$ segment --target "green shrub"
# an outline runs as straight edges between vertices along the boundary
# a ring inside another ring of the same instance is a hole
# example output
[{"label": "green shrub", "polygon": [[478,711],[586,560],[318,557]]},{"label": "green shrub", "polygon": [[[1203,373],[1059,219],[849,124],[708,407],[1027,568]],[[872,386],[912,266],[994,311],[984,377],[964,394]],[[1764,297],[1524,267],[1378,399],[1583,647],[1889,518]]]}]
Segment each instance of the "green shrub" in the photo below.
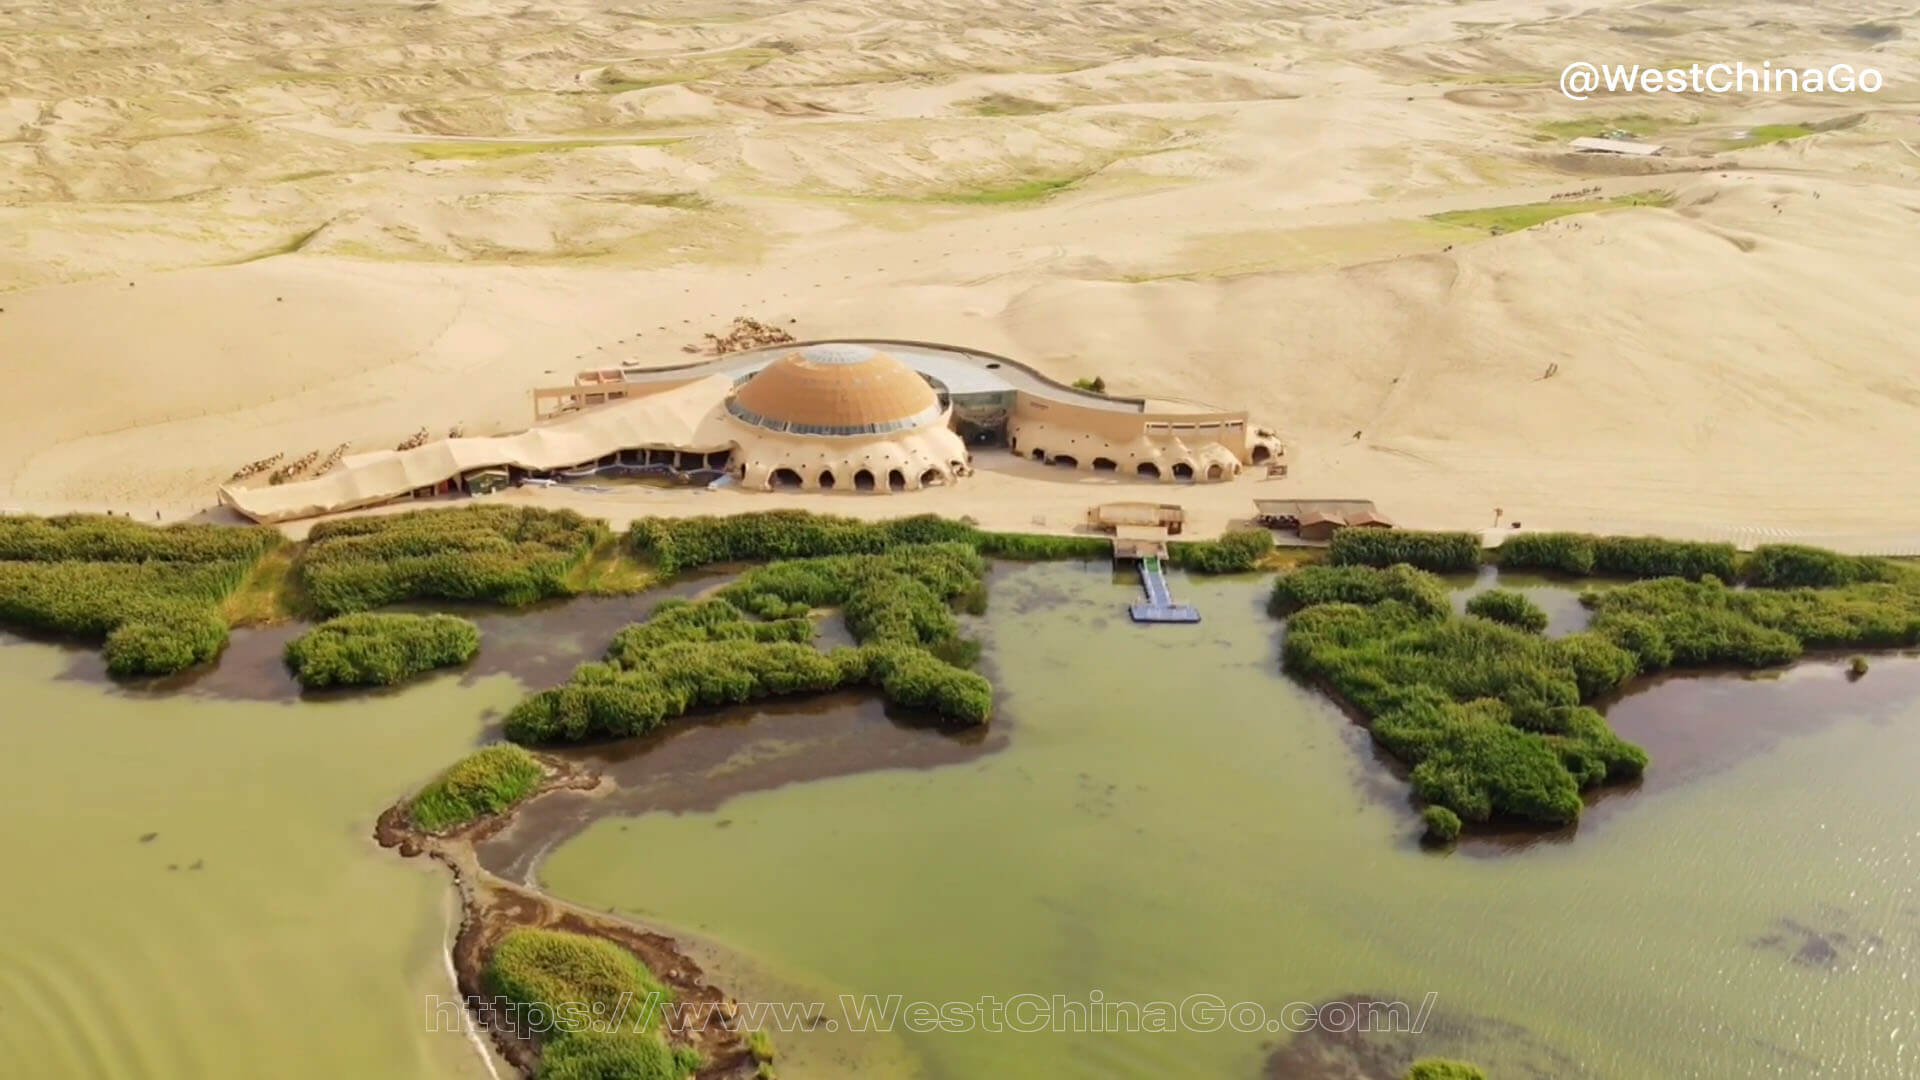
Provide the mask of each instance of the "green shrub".
[{"label": "green shrub", "polygon": [[[1635,675],[1677,666],[1733,664],[1765,666],[1789,662],[1810,647],[1901,647],[1920,643],[1920,575],[1893,573],[1893,579],[1826,588],[1732,589],[1710,572],[1697,581],[1669,577],[1588,591],[1581,600],[1594,611],[1591,630],[1551,640],[1489,619],[1454,617],[1437,580],[1403,565],[1389,570],[1344,566],[1300,569],[1276,582],[1272,607],[1277,615],[1291,614],[1283,648],[1284,665],[1295,675],[1324,684],[1369,718],[1373,738],[1408,766],[1415,795],[1468,821],[1502,816],[1558,825],[1578,818],[1581,790],[1642,776],[1648,762],[1644,751],[1616,737],[1590,703],[1617,691]],[[1693,570],[1723,565],[1720,546],[1635,542],[1617,549]]]},{"label": "green shrub", "polygon": [[289,642],[283,651],[286,664],[303,687],[393,685],[434,669],[465,664],[477,653],[480,639],[478,628],[467,619],[441,614],[362,613],[330,619]]},{"label": "green shrub", "polygon": [[662,574],[671,574],[715,563],[778,560],[834,555],[876,554],[904,545],[950,542],[972,543],[976,531],[964,523],[928,515],[878,522],[792,510],[777,510],[720,517],[646,518],[634,522],[628,537],[636,553],[652,560]]},{"label": "green shrub", "polygon": [[946,664],[929,652],[904,646],[884,645],[862,646],[865,663],[864,684],[877,687],[888,700],[898,705],[928,712],[952,725],[969,726],[984,723],[990,716],[992,704],[991,686],[983,676]]},{"label": "green shrub", "polygon": [[1216,574],[1245,572],[1256,569],[1263,558],[1273,550],[1272,534],[1263,528],[1226,532],[1218,541],[1176,542],[1170,546],[1169,561],[1174,565],[1200,573]]},{"label": "green shrub", "polygon": [[778,562],[746,571],[719,594],[737,607],[765,618],[776,618],[802,608],[847,606],[848,627],[857,640],[919,640],[925,644],[957,632],[957,624],[947,603],[979,586],[986,565],[974,549],[964,544],[942,543],[897,548],[878,555],[831,556]]},{"label": "green shrub", "polygon": [[700,1055],[690,1048],[669,1048],[656,1037],[627,1031],[600,1031],[588,1030],[551,1039],[543,1049],[537,1080],[682,1080],[697,1071],[702,1063]]},{"label": "green shrub", "polygon": [[1515,532],[1495,551],[1502,569],[1513,571],[1547,571],[1581,578],[1594,572],[1594,538],[1581,532]]},{"label": "green shrub", "polygon": [[1377,597],[1367,604],[1315,603],[1291,617],[1283,650],[1285,665],[1296,676],[1323,682],[1369,718],[1375,739],[1410,768],[1416,795],[1471,821],[1497,816],[1561,825],[1579,817],[1581,789],[1641,775],[1646,763],[1644,752],[1618,739],[1582,701],[1634,673],[1636,657],[1604,640],[1583,634],[1556,641],[1487,620],[1456,617],[1443,607],[1410,604],[1393,596],[1385,580],[1368,585],[1362,575],[1402,579],[1392,591],[1427,590],[1409,567],[1385,571],[1348,568],[1293,591],[1297,597],[1341,592]]},{"label": "green shrub", "polygon": [[756,1062],[769,1062],[775,1060],[776,1054],[771,1036],[763,1030],[754,1030],[747,1033],[746,1041],[747,1049]]},{"label": "green shrub", "polygon": [[1782,544],[1759,546],[1749,557],[1745,568],[1746,580],[1755,586],[1772,588],[1838,586],[1862,583],[1892,581],[1896,577],[1894,564],[1884,559],[1845,555],[1809,546]]},{"label": "green shrub", "polygon": [[228,630],[218,606],[244,583],[255,561],[281,542],[272,530],[198,525],[150,527],[115,518],[78,515],[48,519],[0,516],[0,622],[103,642],[109,672],[120,677],[170,674],[215,658],[227,642]]},{"label": "green shrub", "polygon": [[146,613],[122,622],[106,636],[103,651],[109,673],[118,677],[153,676],[171,674],[215,659],[228,640],[228,625],[213,609],[181,605],[176,609]]},{"label": "green shrub", "polygon": [[497,743],[466,756],[425,786],[414,799],[409,813],[416,827],[435,832],[459,826],[488,815],[504,812],[536,789],[545,774],[537,761],[521,747]]},{"label": "green shrub", "polygon": [[1595,574],[1631,578],[1684,577],[1695,581],[1711,575],[1725,581],[1734,581],[1738,555],[1732,544],[1677,541],[1651,537],[1606,537],[1564,532],[1519,533],[1509,536],[1496,552],[1502,568],[1538,570],[1584,576]]},{"label": "green shrub", "polygon": [[1100,536],[1066,536],[1018,533],[978,532],[973,541],[982,555],[1016,561],[1085,560],[1106,559],[1112,554],[1111,541]]},{"label": "green shrub", "polygon": [[1482,555],[1479,537],[1468,532],[1425,532],[1393,529],[1345,528],[1334,533],[1329,550],[1330,561],[1336,565],[1360,565],[1384,568],[1402,563],[1437,573],[1470,572],[1480,565]]},{"label": "green shrub", "polygon": [[1572,672],[1582,700],[1591,700],[1617,691],[1643,669],[1640,654],[1600,633],[1584,632],[1565,636],[1554,643],[1560,655]]},{"label": "green shrub", "polygon": [[1487,1080],[1486,1074],[1475,1066],[1462,1062],[1440,1059],[1425,1059],[1414,1063],[1403,1080]]},{"label": "green shrub", "polygon": [[1526,569],[1555,572],[1585,577],[1593,572],[1595,561],[1595,537],[1585,534],[1562,532],[1520,532],[1508,536],[1495,553],[1501,568],[1516,570]]},{"label": "green shrub", "polygon": [[1680,577],[1695,581],[1711,576],[1723,581],[1735,581],[1737,553],[1732,544],[1678,541],[1649,537],[1599,537],[1594,540],[1594,571],[1600,575],[1637,578]]},{"label": "green shrub", "polygon": [[271,528],[183,524],[156,526],[138,524],[129,519],[97,515],[69,515],[46,518],[0,515],[0,560],[30,562],[147,562],[192,563],[252,562],[283,542],[279,533]]},{"label": "green shrub", "polygon": [[1754,667],[1778,665],[1799,658],[1804,648],[1878,647],[1891,648],[1920,644],[1920,585],[1907,581],[1892,583],[1873,582],[1826,589],[1731,589],[1712,579],[1696,583],[1669,577],[1585,594],[1582,601],[1594,610],[1593,629],[1638,655],[1643,671],[1663,666],[1702,666],[1732,664]]},{"label": "green shrub", "polygon": [[1431,574],[1403,564],[1383,570],[1362,566],[1304,566],[1281,576],[1275,582],[1268,609],[1278,617],[1302,608],[1329,603],[1369,605],[1389,600],[1397,601],[1426,616],[1442,617],[1452,611],[1445,583]]},{"label": "green shrub", "polygon": [[1420,815],[1425,826],[1425,838],[1430,844],[1445,845],[1453,843],[1461,833],[1462,827],[1461,819],[1452,811],[1443,806],[1427,806]]},{"label": "green shrub", "polygon": [[324,522],[314,527],[295,571],[316,610],[324,616],[363,611],[409,600],[473,601],[522,606],[573,592],[565,578],[605,534],[605,526],[573,512],[498,505],[423,511]]},{"label": "green shrub", "polygon": [[[894,704],[928,711],[949,724],[968,725],[984,722],[991,712],[992,688],[979,674],[962,669],[977,659],[978,644],[962,640],[949,602],[980,590],[985,563],[972,547],[956,542],[893,547],[879,554],[836,555],[772,563],[746,571],[716,596],[697,603],[674,601],[661,605],[648,621],[625,628],[613,639],[605,663],[582,665],[567,684],[532,695],[508,713],[507,737],[522,744],[625,737],[646,733],[695,707],[739,704],[782,695],[823,692],[849,686],[872,686]],[[805,613],[817,607],[840,607],[859,647],[822,653],[809,645],[814,630]]]},{"label": "green shrub", "polygon": [[1547,614],[1523,594],[1513,590],[1496,588],[1473,596],[1466,604],[1467,613],[1535,633],[1543,631],[1549,623]]},{"label": "green shrub", "polygon": [[1850,657],[1848,668],[1849,675],[1855,678],[1861,677],[1869,671],[1869,663],[1865,656],[1856,656]]},{"label": "green shrub", "polygon": [[966,523],[927,515],[875,522],[796,510],[777,510],[720,517],[648,518],[634,522],[628,538],[635,553],[652,561],[661,574],[672,574],[716,563],[782,560],[839,555],[880,554],[902,546],[964,543],[986,556],[1024,560],[1098,558],[1110,553],[1109,541],[1100,537],[983,532]]},{"label": "green shrub", "polygon": [[554,1025],[564,1025],[583,1008],[603,1007],[605,1018],[626,1009],[621,1028],[630,1031],[649,1031],[658,1025],[664,1006],[673,1000],[672,992],[651,973],[632,952],[606,939],[563,931],[522,928],[506,933],[489,957],[486,975],[493,992],[518,1005],[539,1007]]}]

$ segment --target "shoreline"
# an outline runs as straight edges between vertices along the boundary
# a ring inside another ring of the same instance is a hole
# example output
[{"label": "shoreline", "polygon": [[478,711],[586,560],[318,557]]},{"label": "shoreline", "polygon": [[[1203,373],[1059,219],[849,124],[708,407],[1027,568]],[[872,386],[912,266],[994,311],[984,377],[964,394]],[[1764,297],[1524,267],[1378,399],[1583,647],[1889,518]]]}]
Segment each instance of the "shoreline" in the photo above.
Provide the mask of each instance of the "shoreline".
[{"label": "shoreline", "polygon": [[529,1080],[537,1074],[540,1060],[539,1041],[516,1027],[513,1015],[500,1016],[472,1005],[493,999],[486,975],[487,958],[505,934],[524,927],[557,930],[607,940],[635,955],[657,979],[675,993],[661,1037],[671,1044],[698,1048],[705,1062],[695,1075],[701,1080],[715,1080],[742,1075],[755,1064],[744,1035],[736,1026],[736,999],[705,979],[705,971],[674,938],[637,922],[561,900],[535,888],[513,883],[484,869],[475,845],[513,825],[519,810],[544,795],[563,790],[596,791],[612,785],[603,775],[578,764],[543,755],[538,758],[549,773],[537,789],[505,812],[488,815],[440,835],[420,829],[410,822],[411,794],[381,812],[372,834],[376,844],[405,858],[426,857],[448,870],[461,915],[447,955],[456,988],[466,1006],[470,1036],[484,1030],[491,1052]]}]

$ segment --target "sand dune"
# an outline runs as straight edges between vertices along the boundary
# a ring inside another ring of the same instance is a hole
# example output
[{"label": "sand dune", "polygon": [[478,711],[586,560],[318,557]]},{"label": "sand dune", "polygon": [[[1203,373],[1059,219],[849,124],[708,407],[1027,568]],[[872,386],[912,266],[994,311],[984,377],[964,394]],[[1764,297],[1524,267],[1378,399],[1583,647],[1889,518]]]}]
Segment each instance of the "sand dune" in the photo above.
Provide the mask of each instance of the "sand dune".
[{"label": "sand dune", "polygon": [[[1204,523],[1225,524],[1256,494],[1360,495],[1422,525],[1486,525],[1496,505],[1529,524],[1862,536],[1919,535],[1920,354],[1911,298],[1920,292],[1920,130],[1914,123],[1920,20],[1889,4],[1598,4],[1549,10],[1517,0],[1412,4],[1193,2],[1157,5],[746,3],[619,9],[555,2],[141,4],[11,4],[0,27],[0,506],[195,514],[235,466],[277,451],[392,445],[422,426],[506,431],[528,420],[527,390],[593,363],[681,361],[679,347],[741,312],[781,321],[800,334],[940,338],[1021,356],[1062,377],[1101,374],[1116,391],[1246,406],[1294,440],[1296,467],[1287,480],[1182,490]],[[1716,57],[1875,64],[1891,88],[1878,96],[1561,99],[1548,77],[1570,58],[1649,62]],[[914,503],[1022,524],[1064,520],[1104,490],[1009,466]],[[1587,188],[1590,201],[1660,191],[1665,205],[1576,214],[1503,235],[1439,214],[1532,203]],[[1619,123],[1672,146],[1666,158],[1626,163],[1567,154],[1569,134]],[[749,503],[749,497],[650,492],[592,502],[604,514]],[[1761,146],[1749,133],[1766,123],[1822,130]]]}]

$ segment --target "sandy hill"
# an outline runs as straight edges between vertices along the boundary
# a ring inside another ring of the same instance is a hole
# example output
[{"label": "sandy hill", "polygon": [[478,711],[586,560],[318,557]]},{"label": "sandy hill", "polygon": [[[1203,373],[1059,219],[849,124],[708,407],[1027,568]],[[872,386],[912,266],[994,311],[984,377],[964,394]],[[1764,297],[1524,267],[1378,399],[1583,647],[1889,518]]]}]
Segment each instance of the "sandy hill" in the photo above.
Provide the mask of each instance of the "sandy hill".
[{"label": "sandy hill", "polygon": [[[26,3],[0,15],[0,414],[0,506],[194,513],[238,464],[278,451],[389,446],[421,427],[504,431],[528,420],[527,388],[612,360],[677,363],[681,345],[743,312],[779,320],[801,334],[934,337],[1009,352],[1065,377],[1099,374],[1117,391],[1248,406],[1296,443],[1293,493],[1363,495],[1419,523],[1486,525],[1494,505],[1536,524],[1770,535],[1920,537],[1920,391],[1914,315],[1920,160],[1911,97],[1920,20],[1885,5],[1731,5],[1604,5],[1546,17],[1532,4],[1191,3],[1090,8],[730,4],[657,18],[573,6],[470,1],[417,6],[232,3],[224,6]],[[1879,65],[1897,91],[1879,97],[1563,100],[1548,77],[1567,58],[1618,54],[1623,40],[1646,57],[1801,55]],[[1627,163],[1568,155],[1566,138],[1622,126],[1672,147],[1664,158]],[[981,498],[1016,508],[1060,499],[1022,476],[942,494],[956,513]],[[1193,493],[1222,521],[1260,490]],[[1536,203],[1576,212],[1537,224]]]}]

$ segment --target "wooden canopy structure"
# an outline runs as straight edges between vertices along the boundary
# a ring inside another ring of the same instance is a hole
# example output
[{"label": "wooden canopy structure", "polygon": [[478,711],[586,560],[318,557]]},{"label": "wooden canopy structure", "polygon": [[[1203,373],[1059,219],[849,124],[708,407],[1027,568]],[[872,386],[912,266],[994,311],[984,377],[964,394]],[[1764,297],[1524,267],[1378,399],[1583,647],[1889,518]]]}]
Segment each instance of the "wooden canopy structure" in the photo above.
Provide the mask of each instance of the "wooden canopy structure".
[{"label": "wooden canopy structure", "polygon": [[1176,535],[1181,532],[1186,516],[1183,508],[1175,504],[1159,504],[1142,501],[1121,501],[1101,504],[1090,509],[1087,523],[1105,531],[1114,532],[1122,527],[1133,526],[1160,527],[1165,535]]},{"label": "wooden canopy structure", "polygon": [[1347,527],[1393,528],[1394,523],[1377,509],[1371,500],[1283,500],[1255,499],[1255,522],[1269,528],[1297,531],[1304,540],[1326,540],[1336,529]]}]

